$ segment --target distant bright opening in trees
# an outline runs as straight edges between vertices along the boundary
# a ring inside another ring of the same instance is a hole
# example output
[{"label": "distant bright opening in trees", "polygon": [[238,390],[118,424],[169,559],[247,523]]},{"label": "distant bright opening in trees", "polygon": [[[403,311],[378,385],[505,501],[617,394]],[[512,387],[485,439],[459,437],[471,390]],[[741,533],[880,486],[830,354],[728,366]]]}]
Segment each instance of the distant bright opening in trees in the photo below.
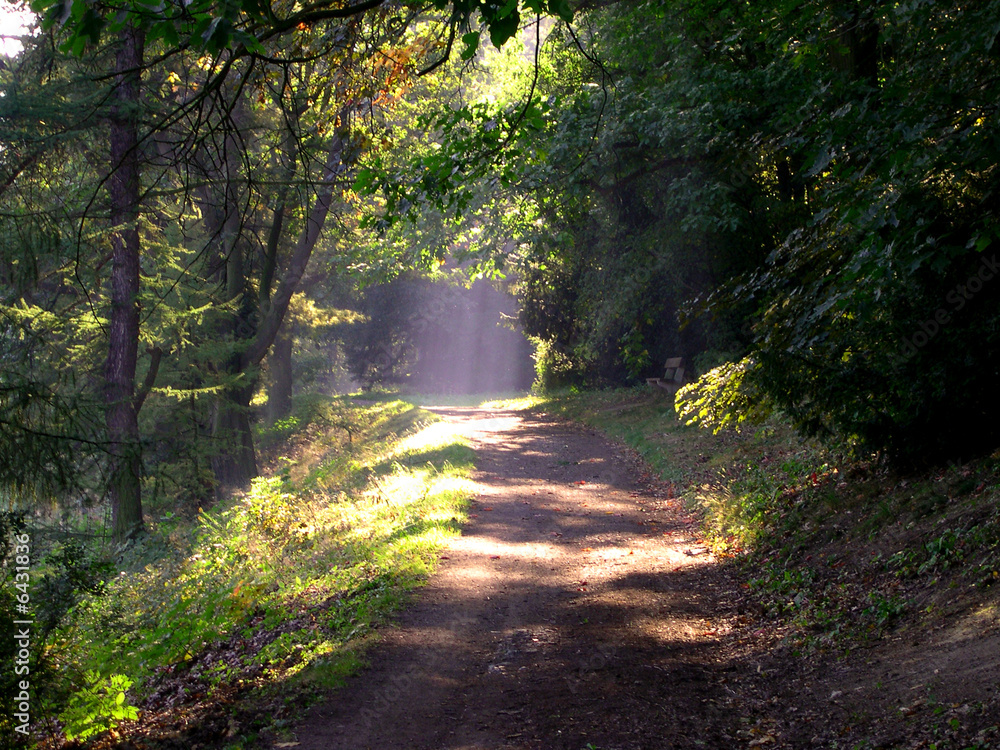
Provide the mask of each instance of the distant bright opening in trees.
[{"label": "distant bright opening in trees", "polygon": [[358,382],[365,387],[396,384],[418,393],[453,394],[475,394],[523,391],[530,387],[534,376],[533,349],[517,323],[517,303],[513,297],[481,279],[470,286],[446,280],[435,280],[409,275],[367,290],[360,305],[367,322],[355,326],[346,343],[349,368]]},{"label": "distant bright opening in trees", "polygon": [[483,281],[478,281],[468,290],[452,286],[438,286],[423,309],[416,314],[417,328],[415,342],[418,358],[414,374],[415,386],[419,390],[435,393],[467,394],[526,390],[531,384],[533,373],[530,345],[519,328],[515,326],[515,301]]}]

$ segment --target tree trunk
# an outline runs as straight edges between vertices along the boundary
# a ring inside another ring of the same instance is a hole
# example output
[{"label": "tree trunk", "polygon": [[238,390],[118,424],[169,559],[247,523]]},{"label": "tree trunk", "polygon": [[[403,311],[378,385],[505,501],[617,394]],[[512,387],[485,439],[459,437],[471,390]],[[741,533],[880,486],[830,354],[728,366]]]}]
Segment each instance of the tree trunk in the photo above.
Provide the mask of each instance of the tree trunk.
[{"label": "tree trunk", "polygon": [[244,488],[258,474],[250,418],[250,402],[254,388],[252,384],[244,387],[229,389],[217,400],[212,432],[217,445],[211,463],[217,486],[217,495],[221,496],[230,490]]},{"label": "tree trunk", "polygon": [[[215,445],[212,463],[219,493],[244,488],[258,475],[250,416],[250,404],[257,381],[256,367],[243,367],[238,348],[229,358],[225,365],[227,375],[242,379],[243,385],[225,389],[216,402],[212,433]],[[231,298],[240,297],[241,303],[235,317],[231,322],[234,341],[238,344],[252,338],[256,330],[252,296],[245,288],[246,282],[242,243],[238,239],[230,253],[227,265],[227,285]]]},{"label": "tree trunk", "polygon": [[122,541],[144,527],[141,498],[141,476],[142,464],[137,417],[138,407],[134,394],[140,323],[138,301],[141,247],[137,224],[140,188],[140,178],[137,106],[139,102],[144,33],[130,24],[123,30],[116,58],[116,72],[110,121],[111,174],[109,180],[112,257],[110,283],[109,346],[105,369],[106,424],[110,457],[109,496],[112,515],[112,533],[114,541]]},{"label": "tree trunk", "polygon": [[[237,226],[223,233],[234,242],[227,261],[227,292],[230,299],[242,293],[243,303],[236,321],[236,338],[246,340],[248,346],[227,364],[227,373],[245,376],[244,386],[227,390],[217,402],[213,431],[216,447],[213,468],[220,492],[246,486],[257,473],[252,433],[249,420],[249,405],[256,379],[251,373],[267,355],[282,325],[292,296],[300,284],[313,249],[318,240],[332,203],[335,182],[342,169],[343,142],[339,134],[334,134],[328,149],[327,160],[314,202],[291,255],[284,278],[269,301],[266,315],[257,326],[250,309],[252,295],[248,288],[242,263],[241,227]],[[227,211],[234,211],[239,202],[227,194]],[[229,174],[236,174],[234,166]]]},{"label": "tree trunk", "polygon": [[272,424],[277,421],[286,417],[290,414],[292,406],[293,385],[292,364],[293,337],[287,322],[281,328],[276,336],[267,359],[270,376],[270,386],[268,391],[267,412],[268,422]]}]

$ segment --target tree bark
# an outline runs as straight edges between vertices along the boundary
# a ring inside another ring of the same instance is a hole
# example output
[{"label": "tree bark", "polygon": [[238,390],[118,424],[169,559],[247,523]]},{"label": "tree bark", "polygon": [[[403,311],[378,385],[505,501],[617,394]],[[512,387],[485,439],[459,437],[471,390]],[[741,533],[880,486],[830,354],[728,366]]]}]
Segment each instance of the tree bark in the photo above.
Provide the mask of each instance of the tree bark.
[{"label": "tree bark", "polygon": [[123,30],[116,58],[116,71],[109,131],[112,172],[109,179],[112,261],[110,281],[109,346],[105,369],[105,385],[106,425],[110,457],[110,466],[108,490],[111,508],[113,540],[120,542],[144,528],[144,522],[141,498],[142,461],[137,418],[139,404],[135,398],[135,382],[140,324],[138,303],[141,244],[137,226],[140,190],[140,161],[138,131],[138,114],[144,41],[144,32],[130,24]]},{"label": "tree bark", "polygon": [[292,409],[293,379],[292,369],[293,363],[293,337],[287,322],[281,328],[274,341],[267,360],[270,377],[270,386],[268,390],[267,417],[269,423],[273,423],[288,416]]}]

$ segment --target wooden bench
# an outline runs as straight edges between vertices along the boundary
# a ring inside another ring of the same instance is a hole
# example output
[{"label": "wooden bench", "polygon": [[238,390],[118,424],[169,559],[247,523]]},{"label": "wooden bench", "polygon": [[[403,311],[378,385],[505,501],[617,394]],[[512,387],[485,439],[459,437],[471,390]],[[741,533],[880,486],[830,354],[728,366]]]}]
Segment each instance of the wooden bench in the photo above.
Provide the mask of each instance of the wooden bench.
[{"label": "wooden bench", "polygon": [[684,376],[683,358],[677,357],[668,359],[665,361],[665,373],[663,378],[647,378],[646,381],[648,385],[660,387],[671,391],[675,391],[682,385]]}]

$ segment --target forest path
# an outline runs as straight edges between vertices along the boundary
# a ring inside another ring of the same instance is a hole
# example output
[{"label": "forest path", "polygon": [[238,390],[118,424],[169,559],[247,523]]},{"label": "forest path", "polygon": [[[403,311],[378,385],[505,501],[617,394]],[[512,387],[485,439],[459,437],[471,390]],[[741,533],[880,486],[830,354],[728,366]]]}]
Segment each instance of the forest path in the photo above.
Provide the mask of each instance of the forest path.
[{"label": "forest path", "polygon": [[443,553],[440,567],[372,653],[371,665],[326,702],[313,708],[297,730],[298,750],[413,749],[454,750],[628,748],[733,748],[737,719],[728,708],[724,637],[733,616],[731,583],[696,538],[696,527],[680,512],[667,487],[651,483],[637,458],[592,430],[542,415],[444,406],[431,410],[460,426],[479,455],[475,495],[463,534]]}]

